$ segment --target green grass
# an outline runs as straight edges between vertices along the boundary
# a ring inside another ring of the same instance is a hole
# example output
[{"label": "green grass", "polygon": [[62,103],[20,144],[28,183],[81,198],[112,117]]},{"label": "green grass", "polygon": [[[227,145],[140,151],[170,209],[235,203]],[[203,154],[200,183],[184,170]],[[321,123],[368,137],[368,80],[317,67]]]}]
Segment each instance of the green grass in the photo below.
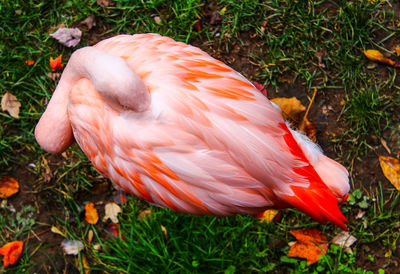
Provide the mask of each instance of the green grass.
[{"label": "green grass", "polygon": [[[383,254],[363,255],[365,247],[379,246],[387,255],[384,260],[390,267],[400,234],[397,230],[399,214],[399,193],[382,177],[376,178],[378,171],[374,175],[352,174],[353,189],[348,202],[340,207],[350,220],[349,230],[357,239],[352,255],[333,245],[318,263],[308,266],[305,260],[287,257],[288,243],[295,240],[287,231],[305,227],[319,228],[331,238],[340,231],[330,226],[321,226],[306,216],[294,210],[285,211],[281,220],[276,224],[267,225],[245,215],[227,218],[198,217],[178,214],[160,208],[152,208],[153,213],[149,219],[137,221],[137,216],[144,208],[144,204],[130,198],[120,217],[120,232],[126,239],[107,237],[106,224],[88,225],[83,219],[83,204],[97,199],[91,188],[104,180],[94,169],[76,144],[63,156],[51,156],[40,149],[34,138],[33,130],[57,83],[46,76],[50,71],[48,59],[63,54],[64,64],[74,49],[65,48],[48,35],[51,29],[63,23],[68,27],[79,26],[79,22],[92,14],[96,16],[97,25],[94,31],[84,31],[80,47],[90,44],[88,39],[94,36],[99,40],[116,34],[154,32],[169,36],[177,40],[200,45],[206,41],[223,56],[230,57],[235,44],[245,48],[248,55],[240,58],[251,61],[254,74],[248,76],[270,87],[268,92],[280,92],[284,84],[295,85],[301,96],[307,96],[315,87],[332,98],[336,93],[344,103],[341,115],[336,115],[340,134],[330,140],[341,160],[353,171],[353,165],[359,165],[379,147],[379,140],[384,137],[394,152],[400,145],[400,130],[398,112],[400,105],[400,88],[397,78],[397,69],[366,60],[362,51],[369,48],[379,49],[393,59],[399,59],[389,51],[400,28],[393,8],[379,1],[284,1],[230,0],[212,1],[212,7],[220,13],[220,20],[212,26],[206,14],[209,6],[201,1],[146,0],[140,1],[115,0],[109,8],[100,7],[95,0],[87,1],[70,0],[66,1],[12,1],[0,0],[0,96],[7,91],[15,95],[22,105],[19,119],[13,118],[4,112],[0,112],[0,175],[20,177],[30,188],[0,205],[0,246],[12,240],[26,240],[22,256],[16,265],[5,269],[0,267],[0,272],[27,273],[46,270],[40,258],[48,258],[59,246],[39,243],[32,234],[57,226],[68,238],[81,240],[85,245],[77,264],[73,256],[67,256],[65,269],[83,271],[82,258],[86,257],[92,270],[103,270],[111,273],[148,272],[212,272],[221,273],[264,272],[363,273],[372,266],[358,263],[365,259],[370,262]],[[49,213],[49,221],[42,223],[37,220],[39,208]],[[54,271],[64,271],[55,261],[46,260]],[[258,47],[250,51],[246,43],[250,36]],[[321,68],[315,55],[326,51]],[[19,204],[18,195],[31,195],[27,200]],[[366,211],[363,219],[354,219],[359,211]],[[87,242],[90,229],[95,235],[91,243]],[[36,61],[32,67],[24,64],[29,58]],[[102,217],[103,204],[97,204]],[[93,244],[100,244],[101,250],[95,250]],[[158,25],[153,16],[159,16],[161,21]],[[167,231],[167,237],[162,233],[161,224]],[[201,25],[200,31],[196,26],[199,21]]]}]

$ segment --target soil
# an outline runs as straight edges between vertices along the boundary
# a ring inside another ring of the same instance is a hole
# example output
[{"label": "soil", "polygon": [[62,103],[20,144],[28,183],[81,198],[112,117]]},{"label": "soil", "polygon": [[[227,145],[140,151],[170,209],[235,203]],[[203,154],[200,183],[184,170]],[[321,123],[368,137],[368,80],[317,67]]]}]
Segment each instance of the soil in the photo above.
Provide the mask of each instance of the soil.
[{"label": "soil", "polygon": [[[60,247],[62,238],[51,232],[50,228],[57,218],[64,218],[66,214],[65,208],[54,200],[54,196],[57,186],[57,179],[52,176],[46,181],[46,175],[39,176],[28,170],[29,162],[23,161],[18,165],[14,165],[12,173],[7,175],[15,177],[20,183],[21,190],[19,194],[9,198],[9,204],[13,205],[17,211],[25,204],[32,204],[36,206],[35,220],[38,225],[28,247],[28,253],[33,252],[38,245],[47,247],[38,252],[32,258],[37,265],[31,271],[39,273],[52,273],[56,271],[60,273],[79,273],[76,268],[76,263],[73,257],[64,254]],[[382,182],[383,189],[393,188],[383,175],[376,155],[372,152],[361,159],[338,159],[338,154],[330,141],[332,137],[342,136],[348,126],[341,118],[343,114],[343,101],[345,97],[344,90],[319,90],[308,119],[316,124],[318,143],[329,157],[339,160],[347,166],[350,166],[354,180],[354,189],[361,188],[370,198],[375,198],[378,181]],[[259,54],[261,48],[259,38],[252,32],[241,36],[242,43],[234,42],[228,46],[229,54],[225,50],[226,46],[223,41],[220,45],[217,41],[213,43],[196,40],[192,44],[199,47],[214,57],[226,63],[251,80],[259,71],[259,67],[253,63],[249,53]],[[364,269],[375,271],[381,268],[386,270],[390,273],[394,273],[398,270],[400,262],[400,254],[393,256],[393,260],[387,265],[388,261],[385,255],[385,249],[380,242],[373,242],[356,246],[357,250],[357,264]],[[269,98],[280,97],[296,97],[307,107],[310,95],[304,84],[295,79],[290,75],[281,75],[286,80],[278,84],[277,93],[272,86],[267,86]],[[96,194],[87,191],[76,193],[74,200],[81,204],[89,199],[99,205],[113,200],[113,191],[111,186],[103,177],[97,180],[97,185],[93,190]],[[87,43],[91,45],[106,37],[100,36],[108,27],[98,24],[85,34]],[[65,164],[65,160],[61,155],[47,157],[51,175],[57,166]],[[396,138],[388,136],[387,141],[389,147],[394,149],[393,154],[399,154],[400,150],[396,145]],[[376,138],[375,143],[377,152],[383,155],[387,154],[376,137],[370,138]],[[350,221],[356,216],[357,212],[353,211],[347,216]],[[368,254],[374,254],[375,259],[372,263],[368,258]],[[384,192],[385,198],[389,198],[388,193]],[[389,39],[388,44],[393,43],[393,39]],[[394,4],[397,8],[400,4]],[[346,146],[341,149],[346,150]],[[255,79],[260,81],[264,79]]]}]

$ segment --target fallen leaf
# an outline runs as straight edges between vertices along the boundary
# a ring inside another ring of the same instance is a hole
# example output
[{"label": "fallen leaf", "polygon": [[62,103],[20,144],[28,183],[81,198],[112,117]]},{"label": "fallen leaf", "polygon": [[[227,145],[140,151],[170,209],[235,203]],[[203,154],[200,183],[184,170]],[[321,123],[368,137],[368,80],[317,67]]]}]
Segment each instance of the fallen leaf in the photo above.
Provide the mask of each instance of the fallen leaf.
[{"label": "fallen leaf", "polygon": [[267,95],[267,91],[265,87],[261,84],[255,81],[252,81],[252,83],[264,96],[268,97]]},{"label": "fallen leaf", "polygon": [[382,53],[380,51],[371,49],[369,50],[367,50],[363,51],[363,52],[368,59],[373,61],[377,61],[382,63],[387,64],[391,66],[395,66],[396,64],[396,62],[388,58],[384,57]]},{"label": "fallen leaf", "polygon": [[392,184],[399,192],[400,190],[400,163],[398,159],[392,157],[386,156],[379,156],[379,160],[382,171],[385,176]]},{"label": "fallen leaf", "polygon": [[0,255],[3,255],[3,266],[6,267],[6,266],[15,264],[22,252],[23,246],[23,242],[21,241],[15,241],[8,243],[1,247],[0,250]]},{"label": "fallen leaf", "polygon": [[85,220],[90,224],[95,224],[97,223],[99,218],[98,213],[93,203],[89,203],[84,206],[85,212]]},{"label": "fallen leaf", "polygon": [[19,191],[19,185],[17,181],[13,178],[9,177],[0,177],[0,198],[7,198],[13,195]]},{"label": "fallen leaf", "polygon": [[140,219],[146,219],[150,217],[152,211],[150,210],[152,209],[146,209],[144,210],[139,213],[137,218]]},{"label": "fallen leaf", "polygon": [[154,20],[156,24],[161,24],[162,20],[161,20],[160,16],[157,15],[153,17],[153,21]]},{"label": "fallen leaf", "polygon": [[107,228],[111,236],[118,237],[122,237],[120,238],[124,240],[125,242],[126,240],[126,238],[121,234],[120,236],[119,228],[119,224],[115,223],[109,223],[108,225],[107,223]]},{"label": "fallen leaf", "polygon": [[278,105],[281,109],[283,118],[286,120],[290,119],[295,121],[296,119],[297,121],[297,116],[306,109],[298,99],[294,97],[290,98],[274,98],[270,100],[272,102]]},{"label": "fallen leaf", "polygon": [[54,234],[58,234],[64,237],[65,237],[65,234],[58,229],[57,227],[53,226],[51,228],[51,232],[56,233]]},{"label": "fallen leaf", "polygon": [[48,77],[54,81],[56,81],[60,78],[61,74],[62,73],[50,72],[47,74]]},{"label": "fallen leaf", "polygon": [[380,140],[382,145],[387,151],[390,155],[391,153],[391,151],[388,146],[386,141],[382,138]]},{"label": "fallen leaf", "polygon": [[82,259],[81,260],[83,269],[85,274],[89,274],[90,272],[90,267],[86,258],[86,256],[82,255]]},{"label": "fallen leaf", "polygon": [[88,30],[92,29],[95,25],[96,27],[96,20],[95,15],[92,14],[92,15],[86,18],[82,21],[82,24],[86,25]]},{"label": "fallen leaf", "polygon": [[110,0],[99,0],[95,1],[98,2],[96,3],[102,7],[107,7],[113,4],[114,3]]},{"label": "fallen leaf", "polygon": [[50,58],[50,62],[49,60],[50,67],[53,72],[58,71],[62,69],[64,65],[62,63],[62,55],[59,55],[58,57],[54,59],[51,56]]},{"label": "fallen leaf", "polygon": [[394,51],[398,57],[399,55],[400,57],[400,44],[399,46],[398,44],[394,46],[392,51]]},{"label": "fallen leaf", "polygon": [[168,234],[166,229],[163,225],[159,225],[161,226],[161,229],[166,239],[168,240]]},{"label": "fallen leaf", "polygon": [[93,239],[94,234],[92,229],[90,229],[88,233],[87,240],[89,245],[90,245]]},{"label": "fallen leaf", "polygon": [[82,250],[84,246],[82,242],[78,240],[64,240],[61,242],[61,246],[62,246],[65,253],[69,255],[78,255],[79,251],[81,251]]},{"label": "fallen leaf", "polygon": [[58,30],[49,35],[56,39],[60,43],[67,47],[73,47],[77,45],[80,41],[82,34],[81,30],[77,28],[59,28]]},{"label": "fallen leaf", "polygon": [[332,239],[331,243],[334,244],[336,244],[346,249],[350,248],[350,246],[354,244],[355,241],[356,243],[357,238],[356,238],[346,231],[342,231]]},{"label": "fallen leaf", "polygon": [[317,142],[316,135],[316,127],[315,123],[311,122],[306,118],[304,119],[303,119],[298,128],[298,130],[303,132],[306,135],[315,143]]},{"label": "fallen leaf", "polygon": [[1,102],[1,107],[3,111],[7,111],[12,117],[17,118],[19,117],[19,113],[21,105],[21,104],[16,97],[12,94],[8,92],[6,92],[3,96]]},{"label": "fallen leaf", "polygon": [[299,125],[298,130],[301,131],[309,137],[312,141],[316,143],[316,127],[314,123],[309,121],[307,117],[310,110],[311,106],[314,101],[317,91],[317,89],[314,89],[313,94],[303,118],[300,124]]},{"label": "fallen leaf", "polygon": [[258,215],[255,216],[258,220],[259,218],[261,222],[265,222],[268,224],[272,222],[276,223],[278,221],[282,214],[281,211],[273,209],[268,209],[270,210],[266,210]]},{"label": "fallen leaf", "polygon": [[200,32],[202,27],[201,26],[201,20],[198,20],[195,24],[194,26],[196,31],[199,32]]},{"label": "fallen leaf", "polygon": [[301,230],[291,231],[290,232],[297,240],[290,248],[289,252],[287,256],[290,257],[297,257],[307,259],[307,265],[310,265],[318,261],[320,256],[324,255],[328,249],[329,245],[326,236],[319,231],[315,229],[299,229]]},{"label": "fallen leaf", "polygon": [[321,68],[326,68],[326,66],[323,62],[323,60],[327,53],[327,50],[324,48],[323,50],[319,51],[314,54],[315,56],[316,58],[317,56],[318,62],[318,66]]},{"label": "fallen leaf", "polygon": [[31,66],[35,64],[35,61],[30,59],[25,61],[28,66]]},{"label": "fallen leaf", "polygon": [[107,203],[105,206],[105,215],[103,219],[103,222],[107,221],[109,219],[114,223],[118,223],[118,219],[117,217],[120,212],[121,214],[121,209],[116,203],[110,202],[112,203]]}]

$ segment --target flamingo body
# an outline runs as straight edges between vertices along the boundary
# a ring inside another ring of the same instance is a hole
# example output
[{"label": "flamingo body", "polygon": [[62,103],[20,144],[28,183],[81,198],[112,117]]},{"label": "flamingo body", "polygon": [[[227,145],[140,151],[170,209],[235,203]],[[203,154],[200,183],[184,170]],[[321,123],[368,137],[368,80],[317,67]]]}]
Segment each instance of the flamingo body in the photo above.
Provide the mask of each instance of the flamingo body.
[{"label": "flamingo body", "polygon": [[[81,53],[81,60],[70,61],[52,99],[35,132],[38,141],[47,151],[58,152],[66,149],[74,138],[99,172],[112,180],[116,186],[151,203],[179,212],[199,215],[228,216],[239,213],[256,214],[268,208],[296,207],[323,224],[328,220],[344,229],[346,220],[338,208],[338,203],[342,201],[349,190],[348,174],[345,168],[322,154],[318,147],[301,134],[291,130],[284,121],[280,112],[246,79],[239,73],[195,47],[156,34],[119,35],[101,42],[93,47],[106,57],[103,63],[101,58],[84,59],[86,54]],[[90,67],[86,73],[80,66]],[[134,85],[134,91],[128,91]],[[58,129],[49,125],[57,125]]]}]

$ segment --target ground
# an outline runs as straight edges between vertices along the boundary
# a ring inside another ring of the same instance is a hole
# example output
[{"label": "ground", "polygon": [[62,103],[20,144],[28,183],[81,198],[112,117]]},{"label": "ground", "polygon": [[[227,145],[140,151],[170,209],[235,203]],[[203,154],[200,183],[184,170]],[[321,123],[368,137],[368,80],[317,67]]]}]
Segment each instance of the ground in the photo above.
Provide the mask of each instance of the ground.
[{"label": "ground", "polygon": [[[395,273],[399,268],[399,193],[383,175],[377,155],[390,155],[384,144],[391,150],[391,156],[399,159],[400,150],[399,81],[396,68],[366,59],[362,50],[377,49],[398,63],[400,59],[392,50],[398,45],[399,18],[400,4],[387,1],[258,1],[252,0],[240,1],[145,1],[138,4],[105,0],[101,1],[51,1],[40,3],[18,1],[1,4],[0,65],[4,75],[0,79],[0,94],[13,93],[22,104],[20,118],[13,118],[5,112],[0,112],[0,175],[15,178],[20,184],[20,193],[0,202],[0,245],[16,240],[24,240],[23,254],[15,266],[0,268],[0,272],[83,273],[86,260],[92,272],[152,272],[156,271],[189,272],[286,272],[361,273],[365,271]],[[352,188],[349,200],[340,207],[348,219],[349,232],[358,239],[352,247],[353,255],[331,244],[328,254],[317,263],[307,267],[305,260],[287,257],[290,242],[295,241],[288,231],[303,228],[317,228],[331,239],[341,231],[329,225],[320,225],[296,210],[285,210],[276,224],[261,223],[250,216],[219,218],[187,216],[152,207],[150,219],[137,220],[138,214],[150,206],[132,197],[121,206],[120,233],[124,238],[110,236],[109,221],[102,221],[105,204],[119,199],[109,181],[96,172],[76,144],[62,155],[50,155],[38,147],[33,136],[33,129],[57,83],[46,75],[50,72],[48,59],[63,54],[64,64],[75,48],[65,48],[48,35],[61,24],[82,29],[83,36],[77,48],[95,43],[116,33],[157,32],[197,46],[235,69],[249,79],[265,86],[270,98],[295,96],[307,107],[315,88],[318,92],[308,117],[316,126],[316,141],[328,156],[342,163],[349,170]],[[64,239],[80,239],[86,247],[78,256],[66,255],[60,245]],[[83,206],[92,201],[100,213],[100,222],[93,226],[84,221]],[[96,26],[88,26],[82,22],[91,15],[95,16]],[[64,236],[51,232],[53,226],[61,230]],[[28,59],[36,60],[32,67],[25,64]],[[95,233],[92,241],[88,239],[89,230]],[[95,243],[101,246],[100,251],[94,248]]]}]

